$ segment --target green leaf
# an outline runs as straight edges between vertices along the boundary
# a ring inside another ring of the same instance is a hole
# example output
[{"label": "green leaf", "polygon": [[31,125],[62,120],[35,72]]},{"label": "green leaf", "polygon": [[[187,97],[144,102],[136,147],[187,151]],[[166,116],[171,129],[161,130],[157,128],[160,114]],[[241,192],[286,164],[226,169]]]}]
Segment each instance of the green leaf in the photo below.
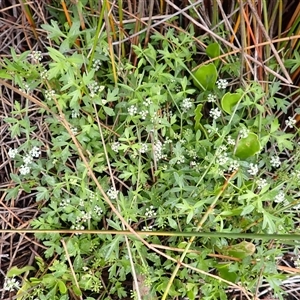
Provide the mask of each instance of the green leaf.
[{"label": "green leaf", "polygon": [[261,146],[259,142],[258,137],[257,135],[251,132],[250,132],[246,138],[243,138],[238,141],[237,150],[236,148],[235,156],[239,157],[241,159],[246,159],[256,154],[261,148]]},{"label": "green leaf", "polygon": [[222,248],[220,251],[221,254],[237,258],[242,259],[243,259],[249,256],[253,255],[256,249],[255,245],[253,243],[245,241],[241,241],[243,242],[237,244]]},{"label": "green leaf", "polygon": [[19,267],[15,266],[11,268],[7,273],[7,277],[12,277],[17,276],[28,271],[34,270],[36,269],[32,266],[26,266],[22,268],[17,268]]},{"label": "green leaf", "polygon": [[[219,56],[220,56],[220,47],[218,43],[211,43],[211,44],[207,46],[206,50],[206,54],[211,58],[215,58]],[[214,63],[217,67],[219,65],[220,59],[218,59],[214,61]]]},{"label": "green leaf", "polygon": [[200,66],[197,70],[193,72],[193,79],[194,85],[200,89],[205,90],[212,90],[215,86],[217,78],[217,71],[215,66],[212,62],[210,64],[202,66]]},{"label": "green leaf", "polygon": [[216,265],[216,269],[218,270],[219,274],[220,277],[234,283],[237,281],[238,276],[236,272],[234,272],[230,271],[230,269],[231,263],[227,264],[220,264]]},{"label": "green leaf", "polygon": [[228,92],[222,97],[221,102],[221,106],[224,111],[229,114],[233,113],[234,107],[240,100],[241,98],[241,95],[237,93],[232,93]]},{"label": "green leaf", "polygon": [[105,112],[108,116],[115,116],[115,113],[113,109],[109,107],[105,106],[103,106],[103,108]]},{"label": "green leaf", "polygon": [[66,294],[67,292],[67,288],[65,284],[62,280],[58,280],[57,282],[59,289],[60,293],[62,294]]},{"label": "green leaf", "polygon": [[194,127],[196,131],[202,128],[201,127],[200,121],[202,117],[203,116],[202,111],[203,104],[198,104],[194,112],[195,114],[195,118],[194,116],[195,122],[195,123]]},{"label": "green leaf", "polygon": [[220,54],[220,47],[218,43],[211,43],[211,44],[207,46],[206,50],[206,54],[211,58],[215,58],[219,56]]}]

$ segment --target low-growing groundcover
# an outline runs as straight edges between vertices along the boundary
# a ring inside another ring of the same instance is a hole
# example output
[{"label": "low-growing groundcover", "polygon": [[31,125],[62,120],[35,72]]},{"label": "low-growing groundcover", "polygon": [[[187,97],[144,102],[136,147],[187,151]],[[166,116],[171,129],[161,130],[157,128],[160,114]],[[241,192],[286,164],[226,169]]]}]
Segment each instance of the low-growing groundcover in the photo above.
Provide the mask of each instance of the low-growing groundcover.
[{"label": "low-growing groundcover", "polygon": [[[298,255],[297,238],[293,241],[271,240],[273,234],[290,234],[298,232],[299,186],[300,172],[298,139],[295,117],[288,114],[289,102],[278,94],[281,84],[275,76],[265,91],[258,82],[240,82],[239,77],[239,63],[230,65],[225,61],[208,59],[220,56],[220,45],[207,40],[208,50],[201,55],[204,65],[197,64],[198,56],[193,30],[182,33],[170,29],[165,36],[158,33],[151,35],[148,46],[132,46],[137,62],[135,66],[130,59],[115,62],[111,58],[107,36],[103,31],[96,43],[97,29],[80,30],[79,22],[74,22],[70,29],[62,31],[56,22],[42,26],[52,43],[43,53],[35,50],[23,52],[20,56],[11,50],[11,60],[3,58],[0,76],[19,89],[20,98],[11,103],[11,111],[4,119],[13,141],[5,150],[6,159],[12,166],[10,177],[13,183],[5,192],[5,201],[11,201],[21,193],[32,195],[40,206],[40,214],[30,222],[31,227],[42,231],[35,235],[45,248],[41,256],[36,255],[34,264],[23,268],[13,267],[9,270],[3,283],[4,290],[18,293],[18,299],[127,299],[227,299],[241,293],[244,299],[285,298],[284,283],[288,282],[289,274],[284,274],[278,258],[289,252]],[[140,234],[140,238],[114,232],[128,229],[125,223]],[[35,134],[40,130],[35,121],[35,115],[42,119],[44,136]],[[42,232],[47,229],[70,229],[70,234]],[[84,230],[115,230],[110,233],[91,233]],[[209,233],[209,236],[189,236],[180,233]],[[74,43],[80,37],[81,49],[74,50]],[[257,239],[255,234],[265,235],[268,239]],[[154,232],[166,232],[164,237]]]}]

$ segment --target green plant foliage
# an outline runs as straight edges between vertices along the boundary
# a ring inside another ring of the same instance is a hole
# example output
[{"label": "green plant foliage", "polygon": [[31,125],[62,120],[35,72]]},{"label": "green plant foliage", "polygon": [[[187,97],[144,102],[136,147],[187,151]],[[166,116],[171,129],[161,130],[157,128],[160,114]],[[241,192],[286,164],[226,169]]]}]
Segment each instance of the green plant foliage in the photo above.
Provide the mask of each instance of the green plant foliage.
[{"label": "green plant foliage", "polygon": [[197,70],[193,72],[193,82],[195,86],[202,90],[213,90],[213,87],[214,89],[217,78],[217,71],[215,65],[212,63],[202,66],[200,66]]},{"label": "green plant foliage", "polygon": [[238,142],[236,150],[235,155],[241,159],[246,159],[256,154],[261,148],[261,146],[259,142],[258,137],[255,133],[251,132],[250,132],[247,137],[243,138],[241,138]]},{"label": "green plant foliage", "polygon": [[235,106],[241,99],[241,95],[237,93],[232,93],[228,92],[222,97],[221,102],[221,106],[224,111],[229,114],[232,114]]}]

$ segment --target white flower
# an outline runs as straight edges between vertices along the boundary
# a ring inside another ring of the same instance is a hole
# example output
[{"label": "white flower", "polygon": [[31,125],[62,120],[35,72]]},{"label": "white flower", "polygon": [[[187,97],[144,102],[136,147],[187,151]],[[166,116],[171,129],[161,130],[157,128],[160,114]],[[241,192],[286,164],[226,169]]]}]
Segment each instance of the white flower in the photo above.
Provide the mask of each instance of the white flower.
[{"label": "white flower", "polygon": [[31,51],[33,52],[29,54],[28,57],[28,58],[33,60],[34,62],[38,62],[42,60],[43,56],[42,57],[42,52],[40,51]]},{"label": "white flower", "polygon": [[285,120],[286,127],[287,125],[289,128],[293,128],[296,123],[296,120],[294,119],[290,116],[289,115],[288,120]]},{"label": "white flower", "polygon": [[111,147],[114,152],[118,152],[119,151],[120,143],[121,142],[116,141],[118,142],[114,142],[111,146]]},{"label": "white flower", "polygon": [[140,111],[140,115],[142,120],[145,120],[148,113],[149,112],[145,110],[141,110],[143,111]]},{"label": "white flower", "polygon": [[26,165],[30,164],[33,160],[32,156],[29,154],[27,154],[23,159],[24,165]]},{"label": "white flower", "polygon": [[220,165],[225,165],[229,159],[227,156],[227,153],[223,153],[223,154],[218,156],[216,161],[218,161],[216,162]]},{"label": "white flower", "polygon": [[249,132],[249,129],[242,127],[240,131],[240,134],[241,138],[247,138],[249,134],[250,130]]},{"label": "white flower", "polygon": [[107,191],[107,193],[108,197],[112,200],[117,199],[118,195],[118,191],[116,190],[112,187]]},{"label": "white flower", "polygon": [[266,179],[260,178],[256,180],[257,188],[261,190],[262,189],[268,184]]},{"label": "white flower", "polygon": [[46,78],[47,80],[48,76],[47,70],[43,70],[40,74],[40,77],[45,80]]},{"label": "white flower", "polygon": [[142,230],[140,231],[152,231],[153,227],[154,226],[150,225],[148,226],[143,226]]},{"label": "white flower", "polygon": [[209,94],[207,98],[207,101],[210,102],[216,102],[217,98],[217,96],[212,94]]},{"label": "white flower", "polygon": [[18,149],[14,149],[10,148],[9,147],[8,156],[13,159],[13,157],[14,159],[17,153],[18,153]]},{"label": "white flower", "polygon": [[236,143],[234,139],[229,135],[228,137],[227,135],[227,143],[230,145],[235,145]]},{"label": "white flower", "polygon": [[99,85],[96,81],[92,81],[88,86],[90,94],[91,97],[95,97],[96,94],[100,91],[100,87]]},{"label": "white flower", "polygon": [[99,70],[102,63],[101,62],[99,59],[94,59],[93,61],[92,68],[96,70],[94,71],[98,71]]},{"label": "white flower", "polygon": [[98,215],[100,216],[103,212],[101,208],[97,205],[94,207],[94,212]]},{"label": "white flower", "polygon": [[19,170],[21,175],[26,175],[30,173],[30,167],[29,167],[26,165],[22,165]]},{"label": "white flower", "polygon": [[4,283],[4,290],[7,291],[11,292],[20,288],[20,282],[18,281],[13,277],[12,278],[6,277]]},{"label": "white flower", "polygon": [[250,163],[249,166],[248,173],[253,176],[255,176],[258,172],[259,171],[258,166],[257,164]]},{"label": "white flower", "polygon": [[146,208],[145,217],[152,217],[156,216],[156,213],[154,209],[154,206],[151,205],[149,208]]},{"label": "white flower", "polygon": [[162,144],[160,140],[158,140],[154,145],[154,156],[156,161],[157,161],[162,158]]},{"label": "white flower", "polygon": [[221,110],[218,108],[212,108],[209,113],[209,114],[214,120],[218,119],[221,115]]},{"label": "white flower", "polygon": [[72,118],[76,118],[79,117],[80,113],[79,115],[79,112],[77,112],[74,110],[72,110],[72,115],[71,113]]},{"label": "white flower", "polygon": [[140,144],[141,148],[139,150],[140,153],[146,153],[148,150],[148,145],[146,143],[142,143]]},{"label": "white flower", "polygon": [[191,109],[193,104],[192,103],[191,99],[189,98],[187,98],[183,100],[181,104],[182,109],[185,113],[186,112],[190,109]]},{"label": "white flower", "polygon": [[220,79],[216,82],[219,89],[225,89],[227,87],[228,83],[226,79]]},{"label": "white flower", "polygon": [[133,105],[132,105],[128,108],[128,112],[130,116],[133,116],[137,114],[137,107]]},{"label": "white flower", "polygon": [[46,90],[45,92],[45,96],[46,100],[51,100],[55,95],[55,91],[53,90],[48,90],[50,91]]},{"label": "white flower", "polygon": [[279,191],[279,193],[275,196],[274,201],[277,203],[281,203],[281,202],[285,201],[285,195],[283,191]]},{"label": "white flower", "polygon": [[236,160],[232,160],[230,163],[228,170],[228,172],[232,172],[238,170],[239,166],[239,162]]},{"label": "white flower", "polygon": [[143,102],[143,106],[144,105],[147,107],[151,105],[152,104],[152,100],[150,98],[146,98]]},{"label": "white flower", "polygon": [[72,127],[71,130],[71,131],[75,136],[78,132],[78,129],[76,127]]},{"label": "white flower", "polygon": [[40,156],[41,152],[42,151],[38,148],[40,147],[35,146],[30,150],[29,154],[33,157],[37,158]]},{"label": "white flower", "polygon": [[278,156],[273,156],[270,158],[270,162],[271,166],[276,168],[280,167],[281,164],[280,159]]}]

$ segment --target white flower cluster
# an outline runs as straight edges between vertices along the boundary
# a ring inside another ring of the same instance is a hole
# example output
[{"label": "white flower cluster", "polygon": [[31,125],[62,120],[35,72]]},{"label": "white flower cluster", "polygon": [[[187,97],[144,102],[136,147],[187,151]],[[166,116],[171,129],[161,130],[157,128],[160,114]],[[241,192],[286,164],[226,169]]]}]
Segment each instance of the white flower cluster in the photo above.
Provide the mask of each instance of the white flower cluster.
[{"label": "white flower cluster", "polygon": [[114,152],[118,152],[119,150],[120,144],[121,143],[117,141],[115,142],[111,145],[111,147]]},{"label": "white flower cluster", "polygon": [[293,128],[296,123],[296,120],[294,119],[290,116],[289,115],[288,120],[285,120],[286,127],[287,125],[289,128]]},{"label": "white flower cluster", "polygon": [[94,208],[94,212],[98,215],[100,216],[103,212],[103,211],[97,204]]},{"label": "white flower cluster", "polygon": [[43,70],[40,74],[40,77],[45,80],[49,77],[48,76],[47,70]]},{"label": "white flower cluster", "polygon": [[74,118],[78,118],[80,115],[80,113],[74,110],[72,110],[71,117]]},{"label": "white flower cluster", "polygon": [[139,150],[140,153],[146,153],[148,150],[148,145],[146,143],[142,143],[140,144],[141,148]]},{"label": "white flower cluster", "polygon": [[257,164],[250,163],[249,166],[248,173],[253,176],[255,176],[258,172],[259,171],[258,166]]},{"label": "white flower cluster", "polygon": [[241,138],[247,138],[249,134],[250,130],[244,127],[242,127],[240,131],[240,134]]},{"label": "white flower cluster", "polygon": [[221,115],[221,110],[218,108],[212,108],[209,113],[209,114],[214,120],[218,119]]},{"label": "white flower cluster", "polygon": [[229,159],[227,155],[227,153],[222,153],[224,154],[219,155],[216,160],[217,164],[221,165],[222,166],[223,166],[227,163]]},{"label": "white flower cluster", "polygon": [[212,103],[216,102],[217,98],[217,96],[212,94],[209,94],[207,98],[207,101]]},{"label": "white flower cluster", "polygon": [[226,89],[226,88],[228,85],[228,83],[226,79],[220,79],[215,83],[217,83],[217,87],[220,89]]},{"label": "white flower cluster", "polygon": [[155,217],[156,215],[156,211],[155,213],[154,206],[152,205],[148,208],[146,208],[145,217],[149,218],[151,217]]},{"label": "white flower cluster", "polygon": [[274,200],[276,203],[280,203],[285,202],[284,204],[287,204],[288,202],[286,203],[285,195],[283,191],[279,191],[279,193],[275,196]]},{"label": "white flower cluster", "polygon": [[20,288],[20,282],[18,281],[13,277],[12,278],[6,277],[4,283],[4,290],[7,291],[11,292]]},{"label": "white flower cluster", "polygon": [[102,64],[101,61],[102,60],[96,59],[93,60],[92,68],[96,70],[94,71],[98,71],[100,68]]},{"label": "white flower cluster", "polygon": [[[71,228],[73,230],[83,230],[86,228],[84,226],[80,224],[75,224],[77,225],[72,225]],[[75,233],[75,235],[81,235],[81,233]]]},{"label": "white flower cluster", "polygon": [[52,100],[55,95],[55,91],[53,90],[46,90],[45,93],[45,99],[48,100]]},{"label": "white flower cluster", "polygon": [[232,160],[230,163],[229,167],[228,168],[228,172],[233,172],[237,170],[238,170],[239,166],[240,166],[238,161],[236,160]]},{"label": "white flower cluster", "polygon": [[192,108],[193,104],[190,98],[186,98],[182,101],[181,105],[183,112],[187,112],[188,110]]},{"label": "white flower cluster", "polygon": [[113,200],[117,199],[118,195],[118,192],[120,191],[115,190],[112,186],[107,192],[108,197],[112,200]]},{"label": "white flower cluster", "polygon": [[105,86],[100,86],[96,81],[92,81],[88,86],[90,94],[90,95],[92,98],[96,96],[96,94],[102,91],[103,91],[104,87]]},{"label": "white flower cluster", "polygon": [[158,160],[162,159],[163,155],[162,153],[163,149],[163,146],[160,140],[158,140],[154,145],[154,157],[157,162]]},{"label": "white flower cluster", "polygon": [[236,143],[234,139],[229,135],[228,137],[227,135],[227,141],[228,145],[233,145],[233,147]]},{"label": "white flower cluster", "polygon": [[260,178],[256,180],[257,188],[260,190],[264,188],[268,184],[266,179]]},{"label": "white flower cluster", "polygon": [[42,52],[40,51],[32,51],[28,56],[29,59],[34,60],[32,61],[36,63],[41,61],[43,57],[42,54]]},{"label": "white flower cluster", "polygon": [[140,110],[140,115],[142,120],[145,120],[148,114],[148,111],[144,110],[142,110],[141,112]]},{"label": "white flower cluster", "polygon": [[10,148],[9,147],[8,156],[13,159],[13,157],[14,159],[17,153],[18,153],[18,149],[14,149]]},{"label": "white flower cluster", "polygon": [[[40,156],[41,152],[39,148],[35,146],[29,151],[29,154],[25,155],[23,158],[23,165],[20,166],[19,170],[21,175],[25,175],[30,173],[30,163],[32,163],[33,159],[33,158],[37,158]],[[8,155],[12,158],[16,158],[15,157],[18,152],[18,150],[16,149],[9,149]]]},{"label": "white flower cluster", "polygon": [[277,156],[272,156],[270,159],[270,163],[272,167],[276,168],[280,167],[281,163],[280,158]]},{"label": "white flower cluster", "polygon": [[137,114],[137,107],[135,105],[131,105],[128,109],[128,112],[130,116],[133,116]]},{"label": "white flower cluster", "polygon": [[155,226],[150,225],[148,226],[143,226],[142,230],[140,231],[152,231],[154,227]]},{"label": "white flower cluster", "polygon": [[143,101],[143,105],[147,107],[149,107],[152,103],[152,102],[151,98],[147,98]]}]

